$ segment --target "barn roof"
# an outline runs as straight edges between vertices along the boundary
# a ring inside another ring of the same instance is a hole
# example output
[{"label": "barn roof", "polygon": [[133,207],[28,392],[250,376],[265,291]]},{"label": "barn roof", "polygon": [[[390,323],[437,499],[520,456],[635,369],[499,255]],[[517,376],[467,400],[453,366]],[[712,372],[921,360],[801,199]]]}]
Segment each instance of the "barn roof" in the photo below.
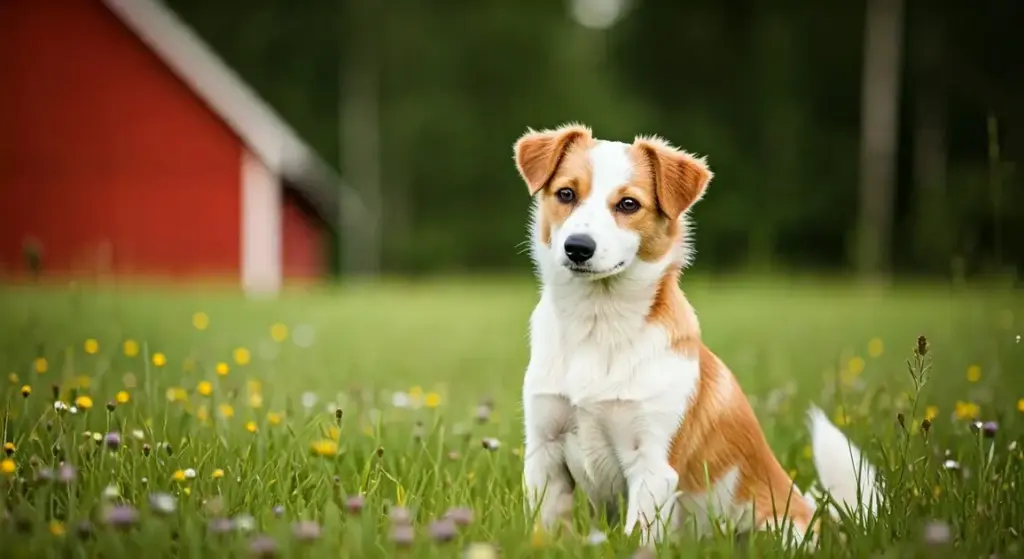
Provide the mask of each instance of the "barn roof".
[{"label": "barn roof", "polygon": [[340,196],[357,201],[355,194],[341,179],[289,125],[179,17],[168,7],[156,0],[103,0],[104,4],[131,30],[183,81],[202,99],[206,102],[264,164],[304,198],[331,227],[337,226],[339,218]]}]

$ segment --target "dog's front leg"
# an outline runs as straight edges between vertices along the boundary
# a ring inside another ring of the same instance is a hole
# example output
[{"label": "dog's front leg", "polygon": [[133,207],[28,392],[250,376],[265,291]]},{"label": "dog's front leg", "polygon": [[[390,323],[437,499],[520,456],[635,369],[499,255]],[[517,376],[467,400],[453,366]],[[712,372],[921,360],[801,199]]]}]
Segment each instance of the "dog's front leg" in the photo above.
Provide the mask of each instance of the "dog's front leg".
[{"label": "dog's front leg", "polygon": [[571,406],[564,397],[547,394],[524,396],[525,443],[524,448],[524,478],[527,503],[530,515],[539,512],[539,522],[544,529],[550,529],[558,519],[562,502],[567,497],[571,499],[574,485],[566,465],[563,447],[565,434],[571,422]]}]

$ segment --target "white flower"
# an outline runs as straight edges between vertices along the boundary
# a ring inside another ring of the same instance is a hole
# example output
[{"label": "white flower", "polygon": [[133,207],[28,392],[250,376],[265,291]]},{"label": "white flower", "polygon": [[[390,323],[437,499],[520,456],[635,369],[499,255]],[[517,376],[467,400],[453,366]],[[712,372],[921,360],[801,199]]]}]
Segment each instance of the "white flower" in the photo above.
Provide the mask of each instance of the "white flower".
[{"label": "white flower", "polygon": [[408,394],[404,392],[399,391],[393,393],[392,398],[392,405],[397,408],[407,408],[410,404],[410,400]]},{"label": "white flower", "polygon": [[1021,340],[1021,335],[1018,334],[1016,337],[1015,342],[1019,344]]},{"label": "white flower", "polygon": [[593,546],[599,545],[607,541],[607,535],[603,532],[594,528],[593,528],[587,537],[587,544]]},{"label": "white flower", "polygon": [[195,479],[197,475],[197,473],[195,469],[191,468],[188,468],[184,470],[184,475],[186,479]]},{"label": "white flower", "polygon": [[241,514],[233,519],[234,523],[236,527],[239,531],[247,532],[252,530],[255,526],[255,521],[253,517],[249,515],[245,514]]},{"label": "white flower", "polygon": [[1012,441],[1009,445],[1008,450],[1012,452],[1016,450],[1018,446],[1017,441]]},{"label": "white flower", "polygon": [[67,410],[68,409],[68,405],[62,401],[58,400],[53,403],[53,405],[54,409],[58,412],[62,412]]},{"label": "white flower", "polygon": [[948,470],[958,470],[960,467],[959,463],[952,459],[948,459],[943,462],[943,467]]},{"label": "white flower", "polygon": [[301,397],[301,402],[304,408],[308,410],[315,406],[318,399],[317,395],[313,392],[306,391],[308,392],[303,393]]},{"label": "white flower", "polygon": [[489,450],[494,451],[498,449],[501,445],[500,441],[495,438],[483,438],[482,443],[483,447]]},{"label": "white flower", "polygon": [[166,493],[153,493],[155,494],[150,494],[149,499],[150,506],[156,511],[163,514],[169,514],[175,511],[177,502],[175,497]]},{"label": "white flower", "polygon": [[120,496],[120,491],[117,485],[108,485],[102,492],[103,497],[112,499]]},{"label": "white flower", "polygon": [[74,415],[78,413],[78,409],[76,406],[72,405],[69,409],[70,414]]},{"label": "white flower", "polygon": [[137,439],[139,440],[143,440],[145,435],[144,436],[144,432],[140,429],[134,429],[132,432],[132,436]]}]

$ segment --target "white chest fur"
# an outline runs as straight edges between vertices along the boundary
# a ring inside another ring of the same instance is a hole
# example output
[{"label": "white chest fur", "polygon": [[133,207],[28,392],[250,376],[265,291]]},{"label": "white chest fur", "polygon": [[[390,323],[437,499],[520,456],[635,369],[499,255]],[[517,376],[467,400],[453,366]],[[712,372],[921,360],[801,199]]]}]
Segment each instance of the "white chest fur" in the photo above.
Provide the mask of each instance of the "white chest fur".
[{"label": "white chest fur", "polygon": [[555,308],[549,296],[543,295],[531,319],[531,358],[524,382],[524,411],[527,454],[525,472],[527,488],[544,490],[544,501],[540,503],[540,521],[550,523],[558,508],[552,501],[577,485],[596,506],[610,507],[623,498],[631,504],[627,505],[626,527],[629,531],[641,515],[653,521],[653,507],[665,506],[675,495],[678,478],[667,462],[670,444],[698,385],[699,363],[672,351],[665,330],[658,325],[647,323],[642,312],[634,316],[624,308],[585,305],[567,313]]}]

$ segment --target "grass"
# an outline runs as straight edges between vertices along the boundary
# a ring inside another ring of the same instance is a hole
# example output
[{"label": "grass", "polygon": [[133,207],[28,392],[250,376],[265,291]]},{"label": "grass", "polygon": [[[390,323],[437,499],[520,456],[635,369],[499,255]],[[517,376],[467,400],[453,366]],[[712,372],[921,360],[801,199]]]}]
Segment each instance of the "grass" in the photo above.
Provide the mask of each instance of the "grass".
[{"label": "grass", "polygon": [[[6,557],[226,556],[247,555],[271,545],[279,556],[455,556],[474,541],[497,547],[502,556],[629,557],[637,542],[592,517],[579,495],[569,531],[538,537],[522,513],[519,387],[528,356],[526,323],[537,292],[528,280],[452,280],[411,284],[398,282],[283,296],[278,301],[248,302],[228,293],[89,288],[9,288],[0,295],[0,368],[5,419],[2,435],[10,451],[0,470],[0,532]],[[845,543],[834,529],[825,530],[820,555],[849,557],[980,556],[1020,554],[1024,509],[1024,440],[1024,343],[1024,298],[1008,290],[917,286],[870,291],[835,284],[725,281],[697,278],[683,283],[700,314],[706,343],[730,365],[751,399],[772,447],[803,489],[814,479],[802,414],[811,401],[832,413],[887,477],[888,506],[875,522],[849,526]],[[772,538],[688,540],[685,536],[669,545],[673,556],[788,555]],[[917,391],[906,364],[919,334],[929,338],[927,383]],[[411,512],[411,531],[388,516],[396,506]],[[492,547],[474,547],[471,557],[494,557]],[[995,422],[996,428],[972,430],[972,419]],[[920,425],[927,414],[933,422],[925,434]],[[54,397],[76,411],[55,409]],[[455,525],[440,520],[451,509]]]}]

